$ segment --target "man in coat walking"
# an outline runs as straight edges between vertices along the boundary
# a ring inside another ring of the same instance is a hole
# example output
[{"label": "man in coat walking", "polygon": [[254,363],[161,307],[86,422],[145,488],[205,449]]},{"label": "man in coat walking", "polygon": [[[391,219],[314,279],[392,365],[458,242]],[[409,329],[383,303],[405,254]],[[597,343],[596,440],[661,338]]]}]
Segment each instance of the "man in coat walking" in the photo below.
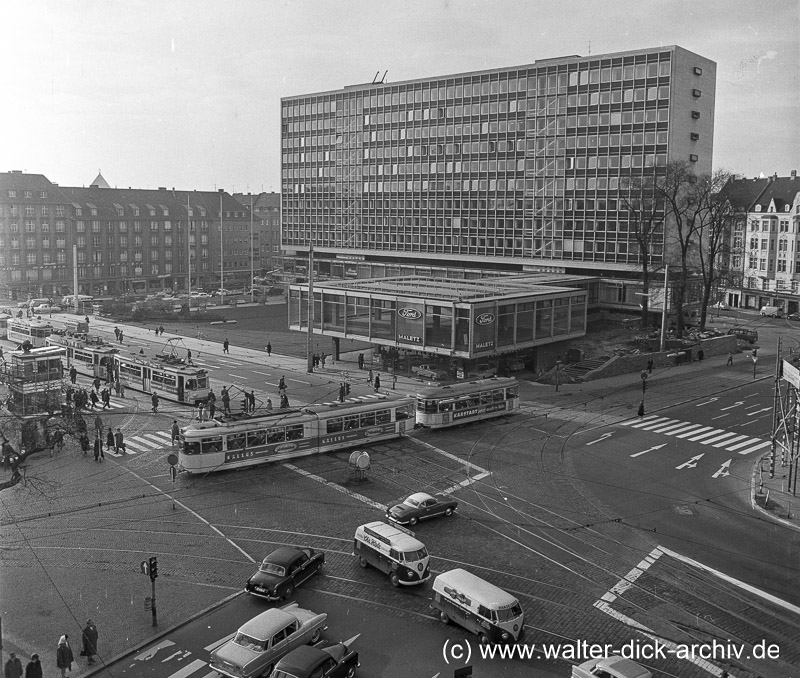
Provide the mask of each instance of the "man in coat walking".
[{"label": "man in coat walking", "polygon": [[21,661],[14,652],[11,652],[7,661],[4,667],[5,674],[5,678],[22,678],[23,673],[23,669]]},{"label": "man in coat walking", "polygon": [[82,656],[88,657],[88,663],[93,665],[94,661],[93,655],[98,654],[97,648],[98,638],[98,632],[96,627],[92,620],[88,619],[82,633],[82,643],[83,647],[81,652]]}]

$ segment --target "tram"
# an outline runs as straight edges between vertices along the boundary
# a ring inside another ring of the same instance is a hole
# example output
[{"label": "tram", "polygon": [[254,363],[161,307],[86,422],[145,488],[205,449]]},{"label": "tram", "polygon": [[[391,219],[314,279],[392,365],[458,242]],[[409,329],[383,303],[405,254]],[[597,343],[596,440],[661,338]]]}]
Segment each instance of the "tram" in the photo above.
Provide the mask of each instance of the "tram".
[{"label": "tram", "polygon": [[29,340],[31,346],[37,348],[45,347],[47,338],[51,335],[53,327],[45,321],[24,319],[20,318],[10,318],[7,323],[7,340],[21,344]]},{"label": "tram", "polygon": [[8,323],[12,318],[12,316],[4,313],[0,313],[0,339],[7,339],[7,327]]},{"label": "tram", "polygon": [[119,380],[125,387],[149,393],[155,392],[162,398],[194,406],[200,401],[207,400],[210,390],[208,373],[205,369],[186,365],[181,359],[165,357],[158,361],[116,353],[114,357],[115,370]]},{"label": "tram", "polygon": [[420,426],[437,429],[500,416],[519,408],[519,384],[515,378],[492,378],[444,386],[424,388],[416,394],[416,423]]},{"label": "tram", "polygon": [[215,419],[211,421],[195,423],[181,429],[179,437],[179,465],[190,474],[215,472],[312,455],[402,436],[413,422],[413,398],[382,394],[377,398],[366,398],[359,402],[327,403],[306,406],[300,409],[284,409],[236,420]]},{"label": "tram", "polygon": [[64,349],[68,368],[74,365],[77,371],[92,377],[100,377],[105,379],[108,374],[109,366],[114,369],[114,356],[119,351],[99,337],[91,338],[79,338],[54,334],[47,338],[47,346],[59,346]]}]

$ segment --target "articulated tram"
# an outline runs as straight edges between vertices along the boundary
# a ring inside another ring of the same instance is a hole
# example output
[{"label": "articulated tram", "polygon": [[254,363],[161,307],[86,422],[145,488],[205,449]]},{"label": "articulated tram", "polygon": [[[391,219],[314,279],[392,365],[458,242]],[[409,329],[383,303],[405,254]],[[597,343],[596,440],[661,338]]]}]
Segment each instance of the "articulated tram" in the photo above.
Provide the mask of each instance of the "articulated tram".
[{"label": "articulated tram", "polygon": [[47,346],[59,346],[65,350],[67,368],[74,366],[78,372],[93,377],[106,378],[109,366],[114,367],[114,357],[119,350],[98,337],[86,339],[54,334],[47,338]]},{"label": "articulated tram", "polygon": [[118,379],[125,387],[149,393],[156,392],[160,397],[186,404],[196,405],[198,401],[206,401],[210,393],[209,377],[206,369],[186,365],[183,360],[166,356],[159,360],[152,360],[135,356],[116,354],[114,358],[115,370]]},{"label": "articulated tram", "polygon": [[18,318],[13,318],[8,320],[7,325],[7,340],[21,344],[28,340],[32,346],[36,348],[45,347],[47,338],[51,335],[53,328],[48,322]]},{"label": "articulated tram", "polygon": [[186,471],[193,474],[227,470],[322,453],[402,436],[408,428],[413,427],[413,411],[414,403],[412,398],[382,394],[377,397],[366,397],[356,402],[349,401],[311,405],[298,409],[281,409],[236,420],[215,420],[190,424],[181,430],[179,438],[179,464]]},{"label": "articulated tram", "polygon": [[519,385],[517,380],[512,378],[492,378],[444,386],[424,388],[416,394],[416,423],[420,426],[432,428],[442,428],[499,416],[519,408]]}]

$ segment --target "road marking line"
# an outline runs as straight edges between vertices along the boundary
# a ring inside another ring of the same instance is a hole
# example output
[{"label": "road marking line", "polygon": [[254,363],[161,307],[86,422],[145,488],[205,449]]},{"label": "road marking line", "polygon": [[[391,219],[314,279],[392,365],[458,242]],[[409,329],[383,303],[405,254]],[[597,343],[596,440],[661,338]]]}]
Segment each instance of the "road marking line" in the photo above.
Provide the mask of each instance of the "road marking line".
[{"label": "road marking line", "polygon": [[480,473],[490,473],[489,471],[457,456],[440,449],[424,441],[414,438],[408,438],[417,443],[427,447],[448,458],[468,467],[469,468]]},{"label": "road marking line", "polygon": [[730,451],[735,451],[742,448],[757,442],[761,442],[760,438],[756,438],[747,436],[747,440],[732,446],[725,448]]},{"label": "road marking line", "polygon": [[253,373],[259,374],[263,376],[271,376],[271,373],[266,373],[254,370],[253,369]]},{"label": "road marking line", "polygon": [[245,376],[238,375],[230,373],[229,372],[228,376],[234,379],[239,380],[245,380],[248,378]]},{"label": "road marking line", "polygon": [[719,443],[713,445],[714,448],[724,447],[728,450],[732,449],[727,446],[735,442],[741,441],[745,439],[749,439],[749,436],[745,435],[739,435],[732,439]]},{"label": "road marking line", "polygon": [[632,425],[637,422],[640,422],[655,419],[658,415],[648,415],[642,418],[632,419],[625,421],[619,423],[624,426],[628,426]]},{"label": "road marking line", "polygon": [[491,472],[484,472],[466,479],[440,492],[440,494],[446,494],[448,495],[455,491],[462,489],[491,475]]},{"label": "road marking line", "polygon": [[633,424],[630,428],[643,428],[645,429],[650,426],[654,426],[660,423],[664,423],[671,420],[665,417],[658,417],[657,419],[649,422],[642,422],[637,424]]},{"label": "road marking line", "polygon": [[196,659],[189,664],[178,671],[171,674],[168,678],[185,678],[203,667],[207,666],[206,662],[200,659]]},{"label": "road marking line", "polygon": [[721,429],[714,429],[698,435],[692,435],[688,436],[688,440],[694,442],[702,440],[702,439],[717,435],[725,432]]},{"label": "road marking line", "polygon": [[765,441],[760,444],[747,449],[739,450],[737,454],[745,455],[758,450],[762,449],[771,445],[771,441]]},{"label": "road marking line", "polygon": [[712,427],[705,426],[686,433],[681,434],[675,437],[680,438],[686,438],[697,434],[706,431],[711,431]]},{"label": "road marking line", "polygon": [[701,424],[693,424],[689,425],[685,425],[678,429],[667,432],[666,435],[677,435],[683,433],[687,433],[693,431],[696,433],[702,426]]},{"label": "road marking line", "polygon": [[663,433],[674,430],[678,429],[685,430],[685,426],[686,422],[678,421],[679,422],[674,422],[665,426],[660,426],[654,429],[650,429],[649,428],[650,432]]},{"label": "road marking line", "polygon": [[733,436],[735,437],[737,434],[734,432],[727,432],[722,435],[716,437],[701,441],[701,444],[707,445],[710,444],[715,443],[721,440],[725,440],[729,439]]},{"label": "road marking line", "polygon": [[149,433],[141,434],[140,438],[144,438],[158,442],[160,444],[167,440],[171,440],[171,433],[158,432],[160,433]]},{"label": "road marking line", "polygon": [[322,477],[299,468],[290,463],[284,463],[283,466],[303,476],[344,494],[350,497],[366,504],[374,508],[382,511],[386,511],[388,507],[360,494],[343,487]]}]

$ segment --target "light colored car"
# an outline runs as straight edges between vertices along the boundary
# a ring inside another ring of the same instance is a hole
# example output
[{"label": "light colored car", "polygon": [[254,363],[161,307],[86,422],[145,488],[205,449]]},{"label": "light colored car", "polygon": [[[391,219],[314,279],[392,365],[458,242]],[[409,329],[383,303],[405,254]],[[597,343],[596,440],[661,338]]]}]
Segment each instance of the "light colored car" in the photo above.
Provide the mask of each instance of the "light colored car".
[{"label": "light colored car", "polygon": [[717,302],[711,305],[711,308],[721,310],[729,310],[730,306],[724,302],[720,301]]},{"label": "light colored car", "polygon": [[653,674],[648,670],[632,660],[618,656],[613,656],[605,659],[592,659],[572,668],[571,678],[653,678]]},{"label": "light colored car", "polygon": [[301,645],[317,643],[326,627],[327,613],[318,614],[299,607],[296,602],[281,608],[272,608],[251,619],[238,629],[232,638],[210,653],[210,665],[212,669],[231,678],[257,678],[269,675],[277,662],[288,653]]},{"label": "light colored car", "polygon": [[194,299],[207,299],[212,297],[212,295],[206,292],[198,292],[196,293],[192,293],[191,298]]},{"label": "light colored car", "polygon": [[434,365],[427,364],[424,364],[412,367],[412,372],[423,379],[430,380],[443,380],[448,378],[448,374],[446,370],[438,368]]},{"label": "light colored car", "polygon": [[61,312],[61,307],[57,306],[53,306],[46,304],[41,304],[32,308],[32,312],[36,315],[40,315]]}]

